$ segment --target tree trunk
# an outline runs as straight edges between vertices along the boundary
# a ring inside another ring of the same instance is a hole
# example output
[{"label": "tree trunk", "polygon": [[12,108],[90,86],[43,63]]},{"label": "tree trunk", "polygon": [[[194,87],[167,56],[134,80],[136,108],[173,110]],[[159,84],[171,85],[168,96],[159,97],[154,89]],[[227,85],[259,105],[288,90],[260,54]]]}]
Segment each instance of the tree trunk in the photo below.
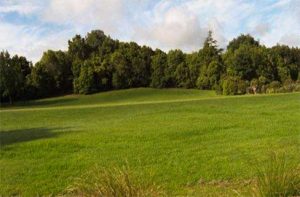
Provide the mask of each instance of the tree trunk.
[{"label": "tree trunk", "polygon": [[9,94],[9,103],[12,104],[13,103],[12,98],[11,94],[10,96]]}]

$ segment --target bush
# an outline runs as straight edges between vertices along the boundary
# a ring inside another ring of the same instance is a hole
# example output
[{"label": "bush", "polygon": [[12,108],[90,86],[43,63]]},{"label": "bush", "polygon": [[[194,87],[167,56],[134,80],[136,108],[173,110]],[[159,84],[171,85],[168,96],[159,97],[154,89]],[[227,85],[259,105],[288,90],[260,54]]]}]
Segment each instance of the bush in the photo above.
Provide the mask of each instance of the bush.
[{"label": "bush", "polygon": [[223,94],[226,95],[233,95],[237,94],[238,89],[235,81],[233,77],[228,77],[228,78],[224,80],[222,84]]},{"label": "bush", "polygon": [[88,196],[99,196],[120,197],[118,196],[127,197],[149,197],[162,196],[166,195],[162,192],[161,188],[152,183],[148,184],[142,184],[142,181],[137,179],[137,178],[127,167],[119,168],[108,169],[100,168],[96,167],[96,168],[76,180],[74,184],[67,188],[65,195],[70,196],[79,196],[83,197]]},{"label": "bush", "polygon": [[237,80],[238,92],[236,93],[241,94],[245,94],[247,89],[248,84],[246,83],[248,82],[240,79]]},{"label": "bush", "polygon": [[222,87],[224,96],[225,95],[230,95],[245,94],[248,86],[246,81],[241,80],[241,78],[239,77],[227,77],[224,81],[223,79]]},{"label": "bush", "polygon": [[294,91],[296,92],[300,92],[300,83],[297,82],[295,85]]},{"label": "bush", "polygon": [[263,197],[275,197],[296,196],[300,196],[300,171],[299,166],[295,165],[289,164],[285,155],[280,156],[276,153],[272,153],[269,160],[264,168],[257,168],[257,183],[255,189],[255,195]]},{"label": "bush", "polygon": [[269,86],[265,85],[262,85],[260,88],[260,93],[266,93],[267,91],[267,87]]},{"label": "bush", "polygon": [[281,85],[279,81],[272,81],[268,86],[267,91],[266,89],[266,93],[275,93],[279,92],[279,87],[280,89]]},{"label": "bush", "polygon": [[296,84],[290,79],[286,79],[288,80],[285,80],[283,87],[284,88],[284,92],[293,92],[296,86]]}]

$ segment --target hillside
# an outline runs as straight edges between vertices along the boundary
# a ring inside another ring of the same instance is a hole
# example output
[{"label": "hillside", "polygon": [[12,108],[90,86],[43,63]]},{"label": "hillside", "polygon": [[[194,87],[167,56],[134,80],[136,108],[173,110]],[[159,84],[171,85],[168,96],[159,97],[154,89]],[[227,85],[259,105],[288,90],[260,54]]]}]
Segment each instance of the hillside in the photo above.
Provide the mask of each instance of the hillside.
[{"label": "hillside", "polygon": [[[127,165],[147,181],[147,174],[151,174],[153,180],[171,194],[200,194],[204,192],[214,195],[220,192],[234,195],[233,189],[241,191],[248,188],[235,183],[254,179],[255,172],[251,166],[253,162],[262,166],[270,151],[286,152],[290,160],[299,161],[299,145],[300,93],[265,95],[252,95],[229,97],[216,95],[211,91],[174,89],[162,90],[139,88],[141,89],[120,90],[85,96],[73,95],[33,101],[24,104],[20,103],[13,107],[3,107],[0,112],[1,120],[0,136],[1,144],[0,172],[1,170],[0,195],[3,196],[19,194],[25,196],[59,194],[65,190],[78,177],[96,165],[106,167]],[[199,184],[199,180],[205,183],[226,181],[229,185],[219,186]]]},{"label": "hillside", "polygon": [[101,106],[114,105],[124,105],[131,104],[161,102],[165,102],[196,99],[208,98],[217,96],[215,92],[210,90],[202,91],[191,89],[177,89],[173,88],[167,89],[140,88],[139,88],[134,89],[117,90],[88,95],[75,95],[75,94],[57,97],[22,102],[18,102],[13,105],[4,105],[1,109],[13,109],[17,108],[26,109],[30,108],[59,107],[64,107],[68,106],[75,107]]}]

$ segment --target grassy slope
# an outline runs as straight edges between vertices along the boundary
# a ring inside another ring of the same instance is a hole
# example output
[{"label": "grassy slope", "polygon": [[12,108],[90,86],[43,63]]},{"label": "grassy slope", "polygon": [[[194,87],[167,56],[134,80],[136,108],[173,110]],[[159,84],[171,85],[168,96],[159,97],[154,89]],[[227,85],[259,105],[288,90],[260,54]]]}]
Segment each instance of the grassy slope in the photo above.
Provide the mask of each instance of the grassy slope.
[{"label": "grassy slope", "polygon": [[[205,181],[218,180],[240,180],[253,178],[254,173],[250,166],[250,162],[254,160],[259,166],[266,157],[269,150],[286,151],[292,160],[299,160],[299,126],[300,110],[299,93],[279,95],[235,97],[215,97],[214,93],[194,90],[161,90],[140,89],[110,92],[87,96],[75,96],[76,99],[69,102],[59,102],[63,99],[75,97],[70,96],[38,101],[45,105],[32,104],[40,107],[32,111],[30,105],[24,106],[24,110],[13,110],[6,108],[0,112],[1,119],[1,152],[0,169],[1,173],[0,194],[6,194],[20,193],[24,195],[59,193],[77,177],[88,169],[96,165],[104,166],[123,165],[127,162],[130,167],[141,174],[153,174],[155,182],[163,185],[170,191],[182,193],[186,192],[187,184],[197,188],[197,183],[200,178]],[[165,101],[160,103],[135,104],[135,102]],[[86,106],[98,103],[111,103],[105,107],[100,105]],[[167,100],[181,100],[168,103]],[[49,110],[51,106],[60,106]],[[203,99],[211,96],[215,98]],[[192,101],[188,99],[201,99]],[[71,106],[66,109],[65,105]],[[125,104],[113,106],[115,104]]]},{"label": "grassy slope", "polygon": [[5,106],[0,109],[37,108],[51,107],[68,106],[72,106],[101,105],[117,105],[131,104],[142,103],[147,102],[176,101],[184,99],[184,100],[189,99],[187,100],[212,97],[217,96],[215,91],[204,91],[181,89],[162,89],[140,88],[135,89],[119,90],[114,91],[104,92],[99,94],[85,95],[70,95],[37,100],[32,101],[28,102],[19,102],[12,106]]}]

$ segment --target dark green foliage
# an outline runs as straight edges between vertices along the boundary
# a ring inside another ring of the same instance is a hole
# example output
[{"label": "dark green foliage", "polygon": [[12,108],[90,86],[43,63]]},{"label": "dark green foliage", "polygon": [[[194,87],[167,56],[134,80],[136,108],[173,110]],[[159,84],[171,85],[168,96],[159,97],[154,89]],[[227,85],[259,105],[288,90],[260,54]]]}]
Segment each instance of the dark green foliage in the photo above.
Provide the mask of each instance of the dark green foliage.
[{"label": "dark green foliage", "polygon": [[46,72],[51,76],[52,76],[55,82],[55,87],[59,92],[63,92],[71,90],[72,86],[72,81],[73,79],[71,69],[71,63],[70,59],[66,53],[61,51],[53,51],[49,50],[43,54],[43,56],[39,63],[42,67],[44,67]]},{"label": "dark green foliage", "polygon": [[28,83],[30,90],[34,95],[35,98],[40,97],[45,97],[50,95],[54,95],[56,86],[55,85],[55,81],[54,79],[42,64],[38,63],[33,67],[31,74],[28,78]]},{"label": "dark green foliage", "polygon": [[27,98],[26,90],[27,86],[26,83],[26,79],[30,73],[32,68],[31,63],[27,61],[24,57],[15,56],[11,58],[8,52],[0,52],[0,98],[1,102],[5,102],[8,101],[11,103],[15,100],[20,99],[18,100],[23,100]]},{"label": "dark green foliage", "polygon": [[228,76],[227,78],[223,80],[222,87],[224,96],[225,95],[232,95],[245,94],[246,92],[247,86],[248,86],[247,82],[243,80],[239,77],[235,76],[234,77]]},{"label": "dark green foliage", "polygon": [[241,47],[241,45],[245,45],[257,47],[260,45],[258,40],[257,42],[251,35],[247,34],[249,35],[245,35],[243,34],[229,42],[228,47],[227,45],[227,50],[231,50],[234,51]]},{"label": "dark green foliage", "polygon": [[68,54],[62,51],[55,51],[49,50],[44,53],[40,61],[36,63],[32,70],[32,71],[28,77],[28,84],[29,90],[28,90],[33,98],[44,97],[54,95],[71,92],[72,90],[73,75],[72,74],[71,67],[72,65],[71,60]]},{"label": "dark green foliage", "polygon": [[204,65],[200,71],[200,75],[198,78],[197,82],[197,86],[201,89],[214,89],[218,84],[221,76],[222,66],[220,62],[216,60],[213,60],[207,67],[205,66]]},{"label": "dark green foliage", "polygon": [[151,66],[152,73],[151,78],[151,82],[150,86],[156,88],[161,88],[165,87],[165,79],[164,81],[165,74],[165,70],[167,66],[167,57],[166,53],[162,51],[157,49],[152,57]]},{"label": "dark green foliage", "polygon": [[214,40],[212,36],[212,32],[210,31],[207,38],[204,43],[204,48],[199,51],[198,55],[200,67],[200,71],[199,75],[197,79],[197,87],[200,89],[212,89],[217,86],[223,69],[221,57],[220,55],[222,50],[218,49],[217,45],[216,44],[216,40]]},{"label": "dark green foliage", "polygon": [[202,48],[197,52],[187,54],[178,49],[172,50],[167,53],[158,49],[154,51],[148,46],[140,46],[134,42],[120,42],[109,37],[100,30],[93,30],[84,37],[77,35],[69,41],[68,51],[55,51],[49,50],[44,53],[40,61],[33,66],[23,57],[15,56],[11,58],[7,52],[1,52],[0,62],[1,66],[0,70],[1,74],[0,84],[1,102],[44,97],[72,92],[82,94],[88,94],[107,90],[140,87],[170,88],[177,87],[215,90],[220,93],[229,94],[261,93],[284,92],[298,91],[299,86],[296,82],[300,77],[300,49],[279,45],[269,48],[263,46],[250,35],[242,35],[234,39],[229,43],[225,52],[217,46],[217,42],[213,37],[210,30]]},{"label": "dark green foliage", "polygon": [[[177,87],[179,81],[176,80],[176,73],[177,67],[181,64],[184,64],[185,58],[183,52],[180,50],[170,50],[167,56],[167,66],[165,70],[165,87]],[[182,68],[183,65],[181,65]]]},{"label": "dark green foliage", "polygon": [[190,72],[189,68],[186,63],[187,62],[181,62],[177,67],[175,73],[175,79],[177,82],[177,87],[187,88],[191,88],[192,86],[190,78]]},{"label": "dark green foliage", "polygon": [[111,61],[114,68],[113,76],[112,80],[113,88],[118,89],[129,88],[132,82],[130,78],[131,73],[129,72],[131,71],[125,56],[122,52],[123,51],[117,51],[112,54]]},{"label": "dark green foliage", "polygon": [[93,54],[97,55],[98,51],[98,50],[102,45],[104,41],[106,38],[106,36],[103,31],[99,30],[94,30],[87,34],[85,41],[86,43],[86,45],[88,49],[89,54]]},{"label": "dark green foliage", "polygon": [[186,55],[186,63],[189,68],[190,86],[192,88],[196,87],[197,80],[199,76],[200,68],[200,60],[199,56],[197,52],[194,52],[194,53]]},{"label": "dark green foliage", "polygon": [[78,92],[81,94],[88,94],[94,92],[95,92],[95,88],[94,71],[90,61],[86,61],[82,67],[81,66],[81,70],[78,83]]},{"label": "dark green foliage", "polygon": [[242,46],[230,54],[229,53],[229,57],[225,59],[225,64],[226,62],[228,72],[229,74],[238,76],[246,80],[250,80],[254,78],[257,78],[257,70],[259,66],[260,65],[264,65],[261,59],[262,59],[261,54],[260,56],[259,48],[255,48],[247,45],[240,45]]},{"label": "dark green foliage", "polygon": [[75,37],[68,41],[69,46],[68,48],[68,52],[72,58],[74,62],[76,59],[82,60],[86,59],[88,56],[88,48],[85,42],[84,37],[83,39],[80,35],[76,35]]}]

